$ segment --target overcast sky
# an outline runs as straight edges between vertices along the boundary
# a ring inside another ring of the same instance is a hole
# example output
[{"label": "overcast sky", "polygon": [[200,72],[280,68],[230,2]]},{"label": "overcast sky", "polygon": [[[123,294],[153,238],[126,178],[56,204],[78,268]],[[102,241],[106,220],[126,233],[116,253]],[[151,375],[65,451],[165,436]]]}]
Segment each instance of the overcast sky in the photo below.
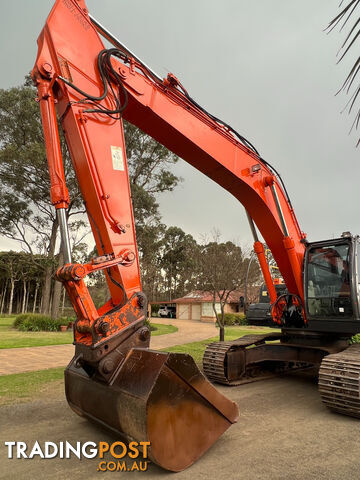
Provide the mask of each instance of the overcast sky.
[{"label": "overcast sky", "polygon": [[[301,228],[307,232],[309,241],[337,237],[345,230],[360,234],[360,218],[358,194],[360,149],[355,149],[357,134],[348,135],[352,118],[340,113],[347,100],[344,95],[335,96],[354,60],[355,50],[344,63],[336,66],[336,54],[345,35],[337,32],[327,35],[323,31],[327,24],[338,12],[338,0],[184,0],[180,2],[165,0],[87,0],[89,11],[116,36],[163,77],[170,71],[179,78],[192,97],[212,113],[229,123],[255,145],[263,157],[281,173],[293,203]],[[165,224],[179,226],[198,239],[215,227],[220,229],[224,238],[250,244],[251,237],[242,206],[225,191],[181,160],[174,171],[185,179],[177,191],[159,197],[161,213]],[[36,39],[53,4],[52,0],[0,0],[0,88],[7,88],[20,84],[33,65],[37,52]],[[10,243],[0,237],[0,249],[10,248]]]}]

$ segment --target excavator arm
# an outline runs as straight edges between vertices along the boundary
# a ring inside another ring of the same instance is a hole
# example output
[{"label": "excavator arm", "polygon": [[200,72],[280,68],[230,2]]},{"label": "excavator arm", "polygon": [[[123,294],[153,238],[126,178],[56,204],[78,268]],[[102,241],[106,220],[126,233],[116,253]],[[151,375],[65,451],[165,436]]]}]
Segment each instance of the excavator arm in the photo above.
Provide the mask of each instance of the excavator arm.
[{"label": "excavator arm", "polygon": [[[286,191],[275,171],[241,135],[206,111],[192,99],[176,77],[170,73],[165,80],[159,77],[89,15],[84,0],[57,0],[38,39],[38,53],[32,76],[38,91],[51,184],[51,200],[57,212],[66,264],[56,272],[69,294],[77,316],[74,328],[75,356],[65,372],[66,393],[69,404],[76,412],[106,425],[133,440],[151,442],[150,455],[155,462],[167,469],[178,471],[192,464],[238,418],[237,406],[217,391],[204,377],[189,355],[160,353],[149,350],[150,333],[145,324],[147,302],[141,284],[122,120],[128,120],[223,187],[238,199],[246,209],[255,241],[255,247],[272,302],[276,304],[276,293],[266,261],[263,246],[257,237],[256,225],[272,252],[289,290],[302,309],[303,300],[302,267],[305,251],[305,235],[301,232]],[[58,127],[61,123],[95,240],[99,256],[86,265],[72,263],[67,222],[68,194],[61,155]],[[111,297],[105,305],[96,309],[84,280],[87,275],[99,270],[104,270]],[[113,48],[105,48],[101,36],[112,43]],[[275,319],[279,321],[282,312],[274,312]]]}]

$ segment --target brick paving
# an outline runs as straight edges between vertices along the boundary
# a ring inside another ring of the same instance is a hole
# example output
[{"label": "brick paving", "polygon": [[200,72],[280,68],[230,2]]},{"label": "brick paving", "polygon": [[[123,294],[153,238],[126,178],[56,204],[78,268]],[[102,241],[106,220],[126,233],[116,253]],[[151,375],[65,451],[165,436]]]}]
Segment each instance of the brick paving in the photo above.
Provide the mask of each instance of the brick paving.
[{"label": "brick paving", "polygon": [[[57,367],[64,367],[68,364],[72,357],[74,352],[74,346],[70,344],[65,345],[60,345],[32,347],[4,349],[0,349],[0,375],[19,373]],[[152,337],[151,341],[150,348],[155,349],[160,349],[172,346],[201,340],[212,337],[217,335],[217,330],[214,325],[200,322],[170,319],[153,319],[154,323],[171,324],[178,327],[178,331],[174,333]]]}]

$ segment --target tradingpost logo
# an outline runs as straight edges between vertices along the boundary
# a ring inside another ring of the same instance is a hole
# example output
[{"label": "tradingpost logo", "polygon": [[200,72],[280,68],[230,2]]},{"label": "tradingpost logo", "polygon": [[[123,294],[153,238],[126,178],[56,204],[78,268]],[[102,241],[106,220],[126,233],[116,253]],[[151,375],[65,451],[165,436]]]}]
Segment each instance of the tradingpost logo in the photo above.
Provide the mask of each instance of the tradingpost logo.
[{"label": "tradingpost logo", "polygon": [[[29,445],[25,442],[17,441],[5,441],[5,447],[7,447],[8,459],[31,459],[35,458],[46,459],[51,459],[58,458],[63,459],[76,458],[80,460],[84,458],[91,459],[98,458],[99,462],[97,466],[97,471],[101,472],[110,471],[146,471],[148,467],[148,449],[150,446],[150,442],[133,442],[126,443],[119,441],[111,443],[107,442],[76,442],[75,445],[67,441],[56,442],[47,441],[40,444],[37,440],[33,445]],[[105,454],[113,459],[104,459]]]}]

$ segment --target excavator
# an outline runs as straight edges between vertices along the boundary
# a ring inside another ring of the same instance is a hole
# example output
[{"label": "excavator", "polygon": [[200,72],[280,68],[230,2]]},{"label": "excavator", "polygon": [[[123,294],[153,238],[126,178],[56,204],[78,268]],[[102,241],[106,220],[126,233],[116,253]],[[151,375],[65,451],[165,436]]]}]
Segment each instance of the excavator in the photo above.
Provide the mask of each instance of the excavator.
[{"label": "excavator", "polygon": [[[271,308],[269,295],[267,289],[266,284],[261,284],[259,291],[258,301],[255,303],[251,303],[246,309],[246,320],[249,325],[259,326],[263,326],[278,327],[279,325],[273,322],[270,310]],[[286,287],[282,280],[282,279],[274,277],[273,280],[277,296],[287,293]]]},{"label": "excavator", "polygon": [[[313,366],[319,367],[319,382],[321,398],[330,409],[352,416],[360,416],[359,380],[360,370],[360,351],[356,345],[349,345],[351,337],[360,331],[359,294],[359,238],[346,232],[338,239],[309,243],[300,228],[285,186],[275,168],[262,158],[254,146],[229,125],[208,112],[193,99],[176,76],[170,73],[163,80],[89,13],[84,0],[56,0],[38,39],[38,52],[32,75],[38,94],[50,180],[50,197],[57,214],[65,263],[57,272],[57,279],[63,283],[75,310],[74,335],[75,354],[65,371],[65,390],[68,403],[76,413],[107,427],[127,441],[150,442],[149,455],[152,461],[169,471],[180,471],[190,466],[239,418],[238,406],[215,388],[211,382],[234,385],[275,373]],[[270,297],[272,318],[281,328],[277,333],[247,336],[231,342],[216,342],[208,347],[204,356],[204,376],[190,355],[154,351],[149,348],[150,332],[146,325],[147,299],[142,293],[122,120],[127,120],[226,189],[245,207],[255,242],[254,246]],[[67,220],[67,208],[70,201],[65,178],[59,138],[59,126],[63,130],[84,202],[99,256],[85,264],[73,263]],[[86,275],[102,270],[105,274],[111,298],[101,307],[96,309],[87,287]],[[258,231],[272,252],[286,285],[287,294],[277,296]]]}]

